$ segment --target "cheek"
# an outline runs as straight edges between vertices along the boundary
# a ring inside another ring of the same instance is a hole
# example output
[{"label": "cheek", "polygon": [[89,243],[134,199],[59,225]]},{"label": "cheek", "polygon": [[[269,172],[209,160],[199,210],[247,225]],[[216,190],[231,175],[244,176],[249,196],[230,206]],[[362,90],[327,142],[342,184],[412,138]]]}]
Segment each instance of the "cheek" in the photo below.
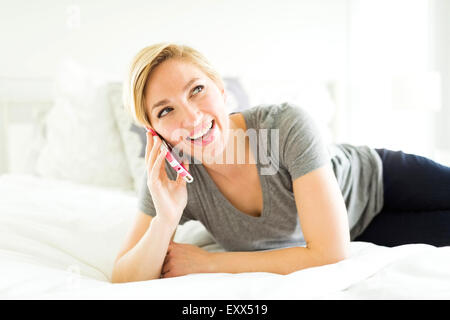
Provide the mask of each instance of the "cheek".
[{"label": "cheek", "polygon": [[205,108],[216,111],[216,112],[221,110],[224,109],[224,105],[225,103],[222,96],[219,91],[213,91],[215,92],[210,93],[204,97],[203,101]]},{"label": "cheek", "polygon": [[216,118],[220,126],[223,126],[223,124],[228,116],[228,112],[223,100],[220,100],[220,97],[212,99],[213,98],[209,99],[205,107],[204,111],[211,114],[212,115]]},{"label": "cheek", "polygon": [[164,130],[161,134],[167,142],[168,142],[172,145],[174,145],[178,143],[183,135],[184,131],[183,133],[180,128],[182,126],[178,123],[169,123],[167,120],[164,125]]},{"label": "cheek", "polygon": [[207,98],[206,98],[201,101],[201,108],[204,113],[217,113],[219,110],[217,102],[217,100],[211,97]]}]

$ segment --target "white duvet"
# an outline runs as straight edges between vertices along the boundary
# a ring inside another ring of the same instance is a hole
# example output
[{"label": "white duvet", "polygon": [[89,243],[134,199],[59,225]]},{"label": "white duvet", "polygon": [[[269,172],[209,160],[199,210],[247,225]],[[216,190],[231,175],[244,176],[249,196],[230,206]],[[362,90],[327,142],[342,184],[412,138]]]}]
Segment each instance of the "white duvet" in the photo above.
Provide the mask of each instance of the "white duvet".
[{"label": "white duvet", "polygon": [[[137,210],[137,200],[134,193],[77,184],[67,181],[45,179],[30,175],[9,174],[0,176],[0,298],[5,299],[450,299],[450,247],[437,248],[429,245],[415,244],[389,248],[362,242],[351,242],[351,258],[335,264],[302,270],[285,276],[270,273],[214,274],[195,274],[174,278],[119,284],[110,284],[113,262]],[[198,222],[189,222],[178,228],[175,241],[196,244],[208,250],[222,250]]]}]

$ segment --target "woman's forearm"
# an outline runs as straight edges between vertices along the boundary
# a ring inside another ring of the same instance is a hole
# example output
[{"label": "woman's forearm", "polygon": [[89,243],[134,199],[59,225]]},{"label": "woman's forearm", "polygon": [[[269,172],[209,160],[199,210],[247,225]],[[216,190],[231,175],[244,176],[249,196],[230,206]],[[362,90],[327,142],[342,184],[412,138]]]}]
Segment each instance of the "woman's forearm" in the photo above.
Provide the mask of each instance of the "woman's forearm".
[{"label": "woman's forearm", "polygon": [[338,262],[346,257],[339,258],[327,259],[318,252],[305,247],[292,247],[267,251],[241,252],[217,252],[212,254],[212,263],[214,272],[232,273],[253,272],[267,272],[281,274],[285,275],[296,271],[308,268]]},{"label": "woman's forearm", "polygon": [[134,248],[129,251],[117,261],[114,267],[112,278],[112,283],[123,282],[142,281],[160,278],[161,270],[171,237],[176,228],[157,217],[153,218],[147,231]]}]

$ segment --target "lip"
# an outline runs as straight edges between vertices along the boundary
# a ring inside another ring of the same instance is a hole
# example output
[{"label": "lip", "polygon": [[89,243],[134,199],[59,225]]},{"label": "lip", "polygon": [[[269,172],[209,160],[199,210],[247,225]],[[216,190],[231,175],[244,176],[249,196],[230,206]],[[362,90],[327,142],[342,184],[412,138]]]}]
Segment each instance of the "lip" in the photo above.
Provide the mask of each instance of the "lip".
[{"label": "lip", "polygon": [[201,127],[198,127],[192,131],[191,132],[189,135],[189,137],[195,136],[197,134],[204,131],[205,128],[209,128],[208,127],[213,119],[210,119],[210,120],[204,123],[203,123]]},{"label": "lip", "polygon": [[213,124],[212,128],[209,131],[201,140],[195,141],[190,140],[190,143],[195,145],[204,146],[208,145],[210,143],[214,140],[214,137],[216,129],[216,121],[214,121]]}]

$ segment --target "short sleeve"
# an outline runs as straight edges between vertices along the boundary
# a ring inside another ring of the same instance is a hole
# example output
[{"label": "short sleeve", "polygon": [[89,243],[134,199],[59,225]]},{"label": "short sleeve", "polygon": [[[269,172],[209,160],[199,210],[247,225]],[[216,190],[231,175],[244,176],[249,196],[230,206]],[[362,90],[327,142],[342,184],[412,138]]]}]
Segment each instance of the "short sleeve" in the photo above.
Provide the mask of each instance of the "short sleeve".
[{"label": "short sleeve", "polygon": [[[140,188],[138,192],[138,209],[144,213],[153,217],[157,216],[156,215],[156,210],[150,193],[147,186],[147,173],[145,170],[142,179]],[[194,219],[190,215],[186,207],[181,218],[179,224],[183,224],[188,221]]]},{"label": "short sleeve", "polygon": [[285,103],[281,105],[277,125],[280,130],[279,136],[280,140],[280,151],[281,161],[289,172],[293,180],[310,172],[322,166],[331,161],[328,149],[320,130],[312,117],[302,108],[291,104]]}]

